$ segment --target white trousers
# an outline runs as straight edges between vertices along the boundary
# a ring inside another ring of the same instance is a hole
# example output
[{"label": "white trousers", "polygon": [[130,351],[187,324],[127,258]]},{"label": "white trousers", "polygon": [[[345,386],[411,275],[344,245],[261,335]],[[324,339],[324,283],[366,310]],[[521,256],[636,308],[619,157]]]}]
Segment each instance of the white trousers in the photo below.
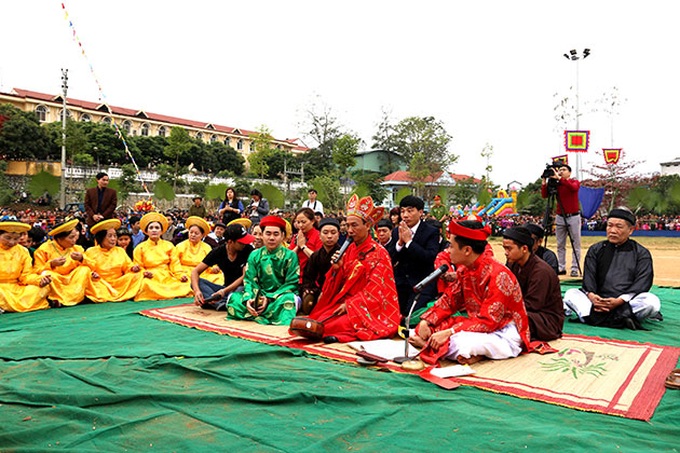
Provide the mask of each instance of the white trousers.
[{"label": "white trousers", "polygon": [[[629,301],[632,310],[637,319],[640,320],[656,315],[660,310],[660,299],[655,295],[649,292],[641,293],[634,297]],[[578,289],[570,289],[565,292],[563,300],[566,308],[570,309],[577,314],[582,322],[584,317],[589,315],[593,304],[588,298],[587,295]]]},{"label": "white trousers", "polygon": [[459,355],[468,359],[474,356],[483,356],[493,359],[505,359],[519,356],[522,349],[522,341],[514,322],[512,322],[499,330],[491,333],[473,332],[462,331],[454,333],[450,338],[448,357],[455,360]]}]

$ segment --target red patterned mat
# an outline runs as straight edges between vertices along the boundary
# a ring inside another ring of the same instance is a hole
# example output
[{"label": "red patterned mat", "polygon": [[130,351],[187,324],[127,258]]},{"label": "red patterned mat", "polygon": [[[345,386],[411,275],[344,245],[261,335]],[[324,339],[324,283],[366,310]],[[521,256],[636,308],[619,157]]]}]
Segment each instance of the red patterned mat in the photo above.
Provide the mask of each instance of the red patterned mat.
[{"label": "red patterned mat", "polygon": [[[439,380],[426,372],[420,373],[422,377],[444,387],[455,387],[457,383],[487,390],[564,406],[580,410],[597,412],[648,421],[665,392],[664,380],[676,366],[680,352],[680,348],[572,335],[567,335],[550,344],[560,352],[548,355],[526,354],[511,360],[487,360],[472,365],[475,375]],[[356,351],[345,344],[325,345],[290,336],[286,326],[265,326],[250,322],[226,320],[224,313],[205,310],[190,304],[146,310],[139,312],[145,316],[203,330],[268,344],[300,349],[309,353],[341,361],[356,363]],[[393,371],[406,372],[398,364],[387,362],[381,366]]]}]

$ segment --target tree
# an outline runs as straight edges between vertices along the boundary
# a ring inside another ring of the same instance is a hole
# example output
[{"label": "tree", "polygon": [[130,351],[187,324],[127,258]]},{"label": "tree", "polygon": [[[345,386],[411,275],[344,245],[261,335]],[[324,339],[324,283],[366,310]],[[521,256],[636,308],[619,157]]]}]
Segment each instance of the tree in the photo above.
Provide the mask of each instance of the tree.
[{"label": "tree", "polygon": [[111,180],[110,187],[117,190],[119,199],[121,203],[125,201],[129,197],[129,193],[133,192],[138,185],[135,167],[130,163],[126,163],[121,166],[122,174],[119,179]]},{"label": "tree", "polygon": [[616,206],[619,206],[624,204],[630,190],[639,185],[641,179],[640,175],[632,172],[635,168],[638,168],[641,161],[622,162],[624,156],[622,153],[621,160],[616,164],[608,164],[594,165],[590,168],[583,169],[584,173],[591,175],[593,179],[582,181],[581,185],[585,187],[601,188],[605,188],[605,193],[601,206],[608,212]]},{"label": "tree", "polygon": [[409,174],[414,180],[414,186],[416,190],[416,196],[425,197],[424,191],[425,187],[425,179],[431,174],[429,165],[426,161],[424,153],[418,152],[413,155],[409,164]]},{"label": "tree", "polygon": [[307,110],[306,120],[299,126],[307,131],[304,136],[314,141],[316,146],[311,148],[309,152],[299,158],[298,166],[304,165],[306,175],[311,178],[331,172],[333,168],[332,152],[335,141],[342,135],[341,128],[336,117],[333,114],[331,108],[324,104],[320,105],[316,104],[312,104]]},{"label": "tree", "polygon": [[268,175],[270,168],[267,162],[267,160],[272,151],[273,147],[272,145],[273,137],[270,130],[265,125],[261,125],[258,129],[257,133],[251,135],[252,142],[251,145],[251,153],[248,157],[249,169],[251,173],[258,176],[263,179]]},{"label": "tree", "polygon": [[372,172],[368,172],[354,171],[353,178],[357,184],[355,191],[358,195],[363,196],[370,195],[376,204],[380,204],[388,195],[388,190],[380,184],[382,181],[382,177],[380,174]]},{"label": "tree", "polygon": [[349,134],[342,134],[334,143],[332,153],[333,162],[338,166],[342,174],[345,174],[349,168],[356,165],[356,158],[357,152],[362,141],[359,137]]},{"label": "tree", "polygon": [[535,181],[526,185],[526,186],[521,189],[517,196],[517,211],[519,212],[537,216],[541,216],[545,214],[546,205],[548,201],[547,199],[542,199],[541,192],[542,179],[539,178]]},{"label": "tree", "polygon": [[177,185],[177,180],[179,169],[179,163],[180,157],[185,157],[186,153],[192,148],[192,141],[187,131],[183,128],[175,126],[171,128],[171,133],[167,144],[164,149],[164,155],[169,158],[174,160],[173,187],[173,191],[176,191]]},{"label": "tree", "polygon": [[493,146],[487,143],[481,152],[481,156],[486,160],[485,175],[486,175],[485,179],[487,182],[490,181],[490,174],[493,168],[490,162],[493,155]]},{"label": "tree", "polygon": [[[135,161],[140,168],[151,167],[158,165],[162,163],[167,163],[165,148],[169,145],[168,141],[165,137],[157,136],[134,136],[127,139],[128,147]],[[116,137],[117,142],[122,146],[122,141]],[[125,156],[125,160],[129,160],[129,156]]]},{"label": "tree", "polygon": [[399,122],[396,126],[392,127],[393,133],[389,135],[382,141],[376,141],[372,147],[395,152],[403,157],[407,162],[411,162],[416,153],[422,153],[430,174],[444,170],[450,165],[457,161],[458,156],[452,154],[447,150],[452,137],[447,133],[441,122],[431,117],[408,117]]},{"label": "tree", "polygon": [[348,134],[344,134],[334,141],[332,153],[333,162],[338,166],[340,173],[344,178],[345,183],[349,186],[348,169],[356,164],[356,155],[362,140],[356,136]]},{"label": "tree", "polygon": [[378,123],[376,132],[372,137],[373,144],[372,142],[371,148],[375,150],[385,149],[389,146],[391,146],[390,138],[394,131],[391,118],[389,112],[383,109],[382,112],[382,117],[380,123]]},{"label": "tree", "polygon": [[470,178],[456,182],[455,186],[451,189],[453,199],[455,203],[464,206],[471,205],[476,198],[479,188],[479,184],[471,176]]},{"label": "tree", "polygon": [[257,151],[248,156],[249,172],[263,180],[269,171],[269,167],[266,160],[265,152]]},{"label": "tree", "polygon": [[2,104],[0,107],[0,115],[3,119],[0,126],[0,155],[5,159],[37,159],[41,160],[46,158],[50,149],[50,144],[49,137],[46,130],[42,128],[35,114],[30,112],[24,112],[17,108],[9,104]]},{"label": "tree", "polygon": [[95,164],[95,160],[92,155],[86,153],[79,153],[72,156],[71,161],[74,166],[85,167],[90,167]]},{"label": "tree", "polygon": [[667,175],[663,176],[655,175],[650,178],[643,180],[639,186],[630,190],[627,198],[626,205],[635,212],[639,214],[676,215],[680,212],[680,177],[677,175]]},{"label": "tree", "polygon": [[172,166],[165,164],[160,164],[156,167],[156,171],[158,175],[158,180],[163,180],[167,182],[173,186],[173,190],[176,194],[176,188],[184,185],[184,181],[177,176]]}]

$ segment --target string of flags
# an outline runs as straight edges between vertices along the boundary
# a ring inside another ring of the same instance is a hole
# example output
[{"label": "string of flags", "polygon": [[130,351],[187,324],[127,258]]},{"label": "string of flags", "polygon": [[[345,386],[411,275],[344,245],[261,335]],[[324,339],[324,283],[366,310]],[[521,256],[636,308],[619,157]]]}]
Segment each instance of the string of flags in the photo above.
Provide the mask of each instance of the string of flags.
[{"label": "string of flags", "polygon": [[[65,3],[61,2],[61,6],[64,13],[64,18],[68,25],[71,31],[73,41],[77,44],[80,50],[81,54],[85,60],[93,77],[98,89],[100,97],[106,107],[109,114],[113,114],[108,104],[107,98],[99,79],[81,41],[80,37],[76,30],[75,26],[69,16]],[[130,151],[122,131],[113,117],[111,124],[112,124],[115,130],[117,136],[122,142],[124,146],[125,152],[135,168],[136,174],[147,196],[151,196],[150,192],[142,177],[141,172],[131,152]]]}]

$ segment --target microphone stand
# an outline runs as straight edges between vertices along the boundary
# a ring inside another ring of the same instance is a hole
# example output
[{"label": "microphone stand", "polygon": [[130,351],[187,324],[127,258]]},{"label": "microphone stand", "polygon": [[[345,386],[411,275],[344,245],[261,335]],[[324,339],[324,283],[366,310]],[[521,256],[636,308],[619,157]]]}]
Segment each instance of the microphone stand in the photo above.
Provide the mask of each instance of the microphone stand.
[{"label": "microphone stand", "polygon": [[415,296],[406,319],[405,324],[404,336],[405,338],[405,351],[404,356],[395,357],[392,361],[396,363],[401,364],[414,360],[409,356],[409,345],[408,340],[410,333],[410,320],[415,307],[417,304],[421,294],[419,291]]}]

